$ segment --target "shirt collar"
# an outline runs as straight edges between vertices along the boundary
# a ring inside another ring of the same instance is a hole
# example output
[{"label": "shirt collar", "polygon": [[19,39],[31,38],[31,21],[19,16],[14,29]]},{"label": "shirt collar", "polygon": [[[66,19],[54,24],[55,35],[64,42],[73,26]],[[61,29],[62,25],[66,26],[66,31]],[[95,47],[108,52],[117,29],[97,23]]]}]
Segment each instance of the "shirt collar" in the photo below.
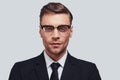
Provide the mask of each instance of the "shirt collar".
[{"label": "shirt collar", "polygon": [[[44,50],[44,55],[46,63],[47,68],[49,68],[52,63],[55,62],[56,62],[55,60],[54,62],[54,60],[49,57],[45,51]],[[60,67],[64,67],[64,66],[67,56],[67,51],[66,51],[62,58],[59,60],[57,62],[62,66]]]}]

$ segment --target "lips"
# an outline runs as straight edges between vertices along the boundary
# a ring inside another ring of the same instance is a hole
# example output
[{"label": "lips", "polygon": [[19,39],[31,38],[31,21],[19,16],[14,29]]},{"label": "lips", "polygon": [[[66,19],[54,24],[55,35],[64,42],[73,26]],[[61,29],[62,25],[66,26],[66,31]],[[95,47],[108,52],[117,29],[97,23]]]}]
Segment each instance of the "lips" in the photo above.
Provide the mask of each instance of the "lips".
[{"label": "lips", "polygon": [[58,47],[62,44],[60,43],[50,43],[50,45],[52,45],[54,47]]},{"label": "lips", "polygon": [[60,45],[62,43],[51,43],[51,45]]}]

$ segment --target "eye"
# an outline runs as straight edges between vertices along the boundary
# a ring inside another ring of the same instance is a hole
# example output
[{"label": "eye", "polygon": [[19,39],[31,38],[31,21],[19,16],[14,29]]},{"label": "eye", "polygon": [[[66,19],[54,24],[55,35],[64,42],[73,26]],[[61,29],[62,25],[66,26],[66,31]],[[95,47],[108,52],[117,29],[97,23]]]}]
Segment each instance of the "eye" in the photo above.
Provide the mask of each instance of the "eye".
[{"label": "eye", "polygon": [[54,30],[54,27],[50,25],[43,25],[42,28],[44,31],[49,32]]},{"label": "eye", "polygon": [[68,31],[67,30],[71,27],[68,25],[60,25],[59,27],[58,25],[58,30],[62,32]]}]

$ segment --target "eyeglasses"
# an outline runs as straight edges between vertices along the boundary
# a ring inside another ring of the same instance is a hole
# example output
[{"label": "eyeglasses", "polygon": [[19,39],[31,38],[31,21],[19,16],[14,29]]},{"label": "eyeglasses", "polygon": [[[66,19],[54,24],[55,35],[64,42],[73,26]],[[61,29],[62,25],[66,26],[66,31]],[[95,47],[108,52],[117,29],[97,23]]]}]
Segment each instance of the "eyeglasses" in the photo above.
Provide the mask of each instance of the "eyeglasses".
[{"label": "eyeglasses", "polygon": [[68,28],[69,30],[71,26],[69,25],[58,25],[60,26],[55,27],[51,25],[41,25],[41,29],[42,29],[46,32],[53,32],[56,27],[59,32],[67,32],[68,30]]}]

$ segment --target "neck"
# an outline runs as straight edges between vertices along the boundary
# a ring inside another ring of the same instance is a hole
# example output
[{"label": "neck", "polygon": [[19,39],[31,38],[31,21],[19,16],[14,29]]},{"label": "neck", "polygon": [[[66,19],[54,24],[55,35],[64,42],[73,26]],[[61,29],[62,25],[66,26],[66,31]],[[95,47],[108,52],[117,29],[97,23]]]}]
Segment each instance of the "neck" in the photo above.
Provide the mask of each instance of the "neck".
[{"label": "neck", "polygon": [[66,50],[63,51],[58,53],[51,53],[46,50],[45,49],[46,54],[52,59],[55,61],[57,61],[63,57],[66,52]]}]

